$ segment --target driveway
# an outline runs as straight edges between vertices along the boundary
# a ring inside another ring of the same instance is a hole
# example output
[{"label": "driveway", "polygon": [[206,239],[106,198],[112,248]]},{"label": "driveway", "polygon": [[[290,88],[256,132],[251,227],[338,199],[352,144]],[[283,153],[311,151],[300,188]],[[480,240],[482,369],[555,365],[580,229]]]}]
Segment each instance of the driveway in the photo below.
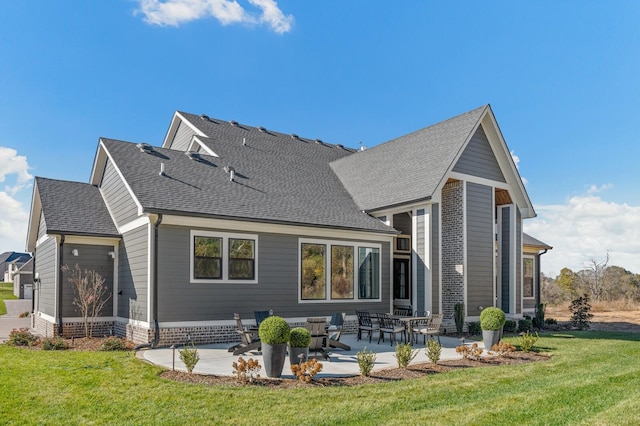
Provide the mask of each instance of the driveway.
[{"label": "driveway", "polygon": [[10,333],[13,329],[26,328],[31,328],[31,318],[19,318],[19,315],[25,312],[29,312],[31,309],[31,305],[32,301],[29,299],[22,299],[20,300],[4,300],[7,310],[7,314],[0,317],[0,343],[1,343],[7,340]]}]

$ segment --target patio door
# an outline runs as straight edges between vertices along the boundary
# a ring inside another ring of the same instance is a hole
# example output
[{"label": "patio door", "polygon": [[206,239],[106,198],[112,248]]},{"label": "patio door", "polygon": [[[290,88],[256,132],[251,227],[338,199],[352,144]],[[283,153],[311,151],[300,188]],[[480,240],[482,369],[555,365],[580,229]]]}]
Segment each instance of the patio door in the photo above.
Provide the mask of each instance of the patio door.
[{"label": "patio door", "polygon": [[393,299],[411,299],[411,279],[410,263],[409,259],[402,259],[394,258],[393,291]]}]

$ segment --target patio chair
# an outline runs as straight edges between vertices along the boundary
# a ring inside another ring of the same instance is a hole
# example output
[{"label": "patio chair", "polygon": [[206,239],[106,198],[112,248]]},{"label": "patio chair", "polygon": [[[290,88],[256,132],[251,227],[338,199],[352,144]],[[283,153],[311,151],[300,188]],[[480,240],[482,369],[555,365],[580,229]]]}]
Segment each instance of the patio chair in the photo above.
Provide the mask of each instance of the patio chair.
[{"label": "patio chair", "polygon": [[390,343],[392,346],[396,339],[396,334],[401,332],[404,337],[404,341],[406,341],[406,327],[404,323],[397,323],[390,315],[382,313],[378,313],[377,316],[380,325],[379,328],[379,336],[378,343],[379,345],[381,338],[384,342],[384,334],[389,332],[390,338]]},{"label": "patio chair", "polygon": [[258,329],[262,321],[273,314],[273,313],[272,309],[268,311],[254,311],[254,315],[256,322],[256,326]]},{"label": "patio chair", "polygon": [[405,308],[395,308],[393,314],[399,316],[412,316],[412,312],[411,308],[407,307]]},{"label": "patio chair", "polygon": [[329,355],[326,351],[327,344],[326,321],[325,317],[313,317],[311,318],[307,318],[306,327],[311,335],[311,342],[309,348],[309,353],[320,353],[325,359],[330,360]]},{"label": "patio chair", "polygon": [[443,318],[443,314],[432,314],[429,323],[424,327],[419,329],[418,332],[423,335],[423,343],[427,344],[426,343],[426,336],[437,336],[439,344],[440,342],[439,336],[440,332],[440,328]]},{"label": "patio chair", "polygon": [[236,322],[237,326],[236,332],[241,336],[241,342],[233,346],[228,349],[229,352],[233,352],[233,355],[239,355],[252,350],[261,350],[261,343],[258,337],[244,326],[243,326],[241,318],[239,314],[234,313],[234,318]]},{"label": "patio chair", "polygon": [[355,311],[358,319],[358,326],[357,341],[361,340],[363,331],[368,332],[369,342],[371,343],[373,331],[379,331],[379,324],[376,322],[374,323],[369,312],[367,311]]},{"label": "patio chair", "polygon": [[[420,320],[412,321],[412,327],[411,332],[414,341],[411,343],[417,343],[418,335],[420,333],[420,329],[426,328],[430,321],[430,318],[425,320]],[[431,313],[430,311],[414,311],[414,317],[430,317]]]},{"label": "patio chair", "polygon": [[339,341],[341,336],[342,331],[345,317],[346,317],[346,313],[334,313],[330,321],[329,326],[327,329],[328,335],[328,347],[339,348],[350,351],[351,347]]}]

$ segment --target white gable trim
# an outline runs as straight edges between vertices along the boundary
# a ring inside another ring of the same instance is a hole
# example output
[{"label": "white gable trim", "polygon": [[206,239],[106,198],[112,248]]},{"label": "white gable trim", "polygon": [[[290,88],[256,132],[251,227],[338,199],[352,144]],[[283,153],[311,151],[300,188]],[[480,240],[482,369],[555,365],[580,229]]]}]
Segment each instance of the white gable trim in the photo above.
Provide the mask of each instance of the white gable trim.
[{"label": "white gable trim", "polygon": [[165,148],[171,148],[174,139],[180,123],[183,123],[190,127],[196,134],[206,138],[206,135],[196,127],[177,111],[176,110],[173,117],[169,128],[163,142],[162,147]]}]

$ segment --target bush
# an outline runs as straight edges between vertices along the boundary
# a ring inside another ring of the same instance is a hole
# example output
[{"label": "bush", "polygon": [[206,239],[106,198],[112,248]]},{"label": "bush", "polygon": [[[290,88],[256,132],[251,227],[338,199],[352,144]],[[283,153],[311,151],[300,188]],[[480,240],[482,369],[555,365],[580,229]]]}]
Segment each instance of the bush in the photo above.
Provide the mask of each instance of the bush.
[{"label": "bush", "polygon": [[234,361],[232,364],[233,370],[233,374],[243,383],[252,382],[255,378],[260,376],[259,373],[260,369],[262,368],[258,361],[250,358],[246,361],[241,357],[239,357],[238,362]]},{"label": "bush", "polygon": [[501,341],[496,344],[491,348],[491,352],[497,353],[500,356],[504,356],[511,352],[513,352],[517,349],[510,343]]},{"label": "bush", "polygon": [[428,359],[435,364],[440,360],[442,348],[441,344],[432,338],[427,339],[425,352]]},{"label": "bush", "polygon": [[469,322],[468,325],[468,331],[469,335],[477,335],[481,334],[481,329],[480,322]]},{"label": "bush", "polygon": [[311,342],[311,335],[309,331],[305,328],[301,327],[296,327],[291,330],[290,334],[289,343],[291,347],[302,348],[308,347]]},{"label": "bush", "polygon": [[456,352],[464,359],[475,360],[479,360],[483,352],[483,349],[479,347],[477,343],[473,343],[472,346],[463,345],[456,347]]},{"label": "bush", "polygon": [[537,331],[535,335],[531,335],[528,331],[525,334],[521,335],[518,341],[518,344],[523,352],[530,352],[533,348],[539,337]]},{"label": "bush", "polygon": [[503,331],[506,332],[511,333],[515,333],[517,330],[517,322],[514,320],[506,320],[504,326]]},{"label": "bush", "polygon": [[10,332],[9,337],[7,344],[13,346],[35,346],[38,342],[38,337],[30,332],[27,328],[23,328],[18,330],[14,329]]},{"label": "bush", "polygon": [[464,321],[464,304],[462,303],[456,303],[454,307],[455,312],[454,316],[457,334],[460,335],[463,333]]},{"label": "bush", "polygon": [[500,330],[504,325],[506,321],[506,317],[504,312],[502,309],[495,307],[488,307],[483,310],[480,315],[481,330]]},{"label": "bush", "polygon": [[535,314],[534,318],[533,319],[533,326],[538,327],[536,328],[541,329],[544,327],[545,321],[544,323],[545,311],[545,304],[540,303],[536,305]]},{"label": "bush", "polygon": [[197,349],[193,343],[191,343],[190,348],[187,344],[183,349],[179,351],[179,356],[183,363],[184,363],[188,373],[192,373],[193,370],[198,362],[200,358]]},{"label": "bush", "polygon": [[259,328],[259,334],[260,340],[264,343],[275,345],[276,344],[283,344],[289,341],[291,329],[289,325],[282,317],[276,316],[270,316],[262,321]]},{"label": "bush", "polygon": [[69,346],[63,338],[59,337],[55,337],[51,338],[47,338],[42,341],[42,350],[65,350],[69,348]]},{"label": "bush", "polygon": [[19,315],[19,318],[26,318],[30,316],[30,312],[26,311],[28,312],[24,312]]},{"label": "bush", "polygon": [[291,370],[294,375],[301,381],[305,383],[310,383],[314,376],[322,370],[323,365],[314,358],[310,360],[299,364],[295,364],[291,365]]},{"label": "bush", "polygon": [[365,346],[362,352],[357,352],[356,357],[358,364],[360,372],[365,377],[369,375],[374,365],[376,358],[376,354],[371,351],[367,352],[367,348]]},{"label": "bush", "polygon": [[545,324],[548,325],[557,325],[557,320],[554,318],[546,318],[545,320]]},{"label": "bush", "polygon": [[115,337],[107,337],[103,342],[99,349],[101,351],[121,351],[128,350],[126,343],[123,339]]},{"label": "bush", "polygon": [[418,350],[412,350],[412,345],[409,343],[397,343],[395,350],[395,357],[400,368],[406,369],[412,360],[417,356]]},{"label": "bush", "polygon": [[572,301],[571,305],[569,307],[571,314],[572,312],[571,323],[572,326],[582,330],[590,328],[591,319],[593,318],[593,314],[591,314],[591,307],[589,297],[589,295],[585,293],[584,295]]},{"label": "bush", "polygon": [[533,326],[532,324],[532,320],[525,317],[525,318],[520,319],[518,322],[518,331],[521,332],[527,332],[531,331]]}]

